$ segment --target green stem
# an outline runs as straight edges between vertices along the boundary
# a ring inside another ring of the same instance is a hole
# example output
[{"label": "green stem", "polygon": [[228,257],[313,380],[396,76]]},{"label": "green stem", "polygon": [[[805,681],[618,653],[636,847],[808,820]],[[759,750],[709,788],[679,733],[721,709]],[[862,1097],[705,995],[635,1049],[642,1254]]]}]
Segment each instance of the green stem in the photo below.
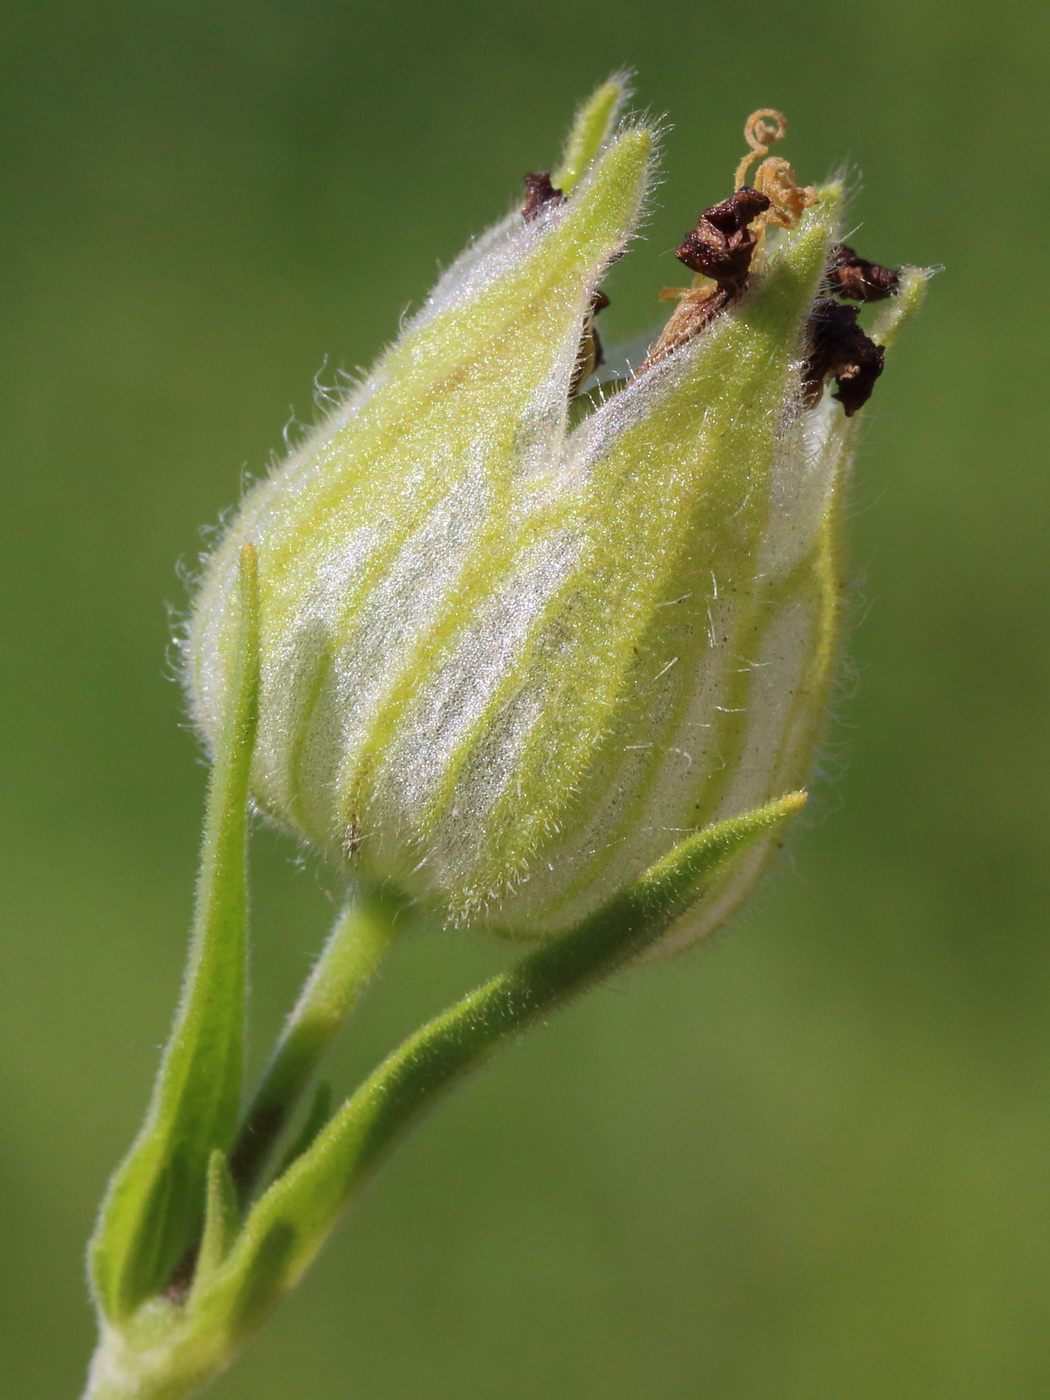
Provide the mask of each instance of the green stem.
[{"label": "green stem", "polygon": [[334,1116],[305,1153],[266,1191],[249,1214],[218,1286],[242,1318],[233,1326],[252,1330],[281,1294],[297,1280],[316,1254],[344,1205],[363,1181],[427,1111],[467,1075],[541,1019],[626,964],[654,944],[743,850],[799,810],[805,795],[798,792],[739,817],[715,825],[689,839],[629,888],[576,928],[548,942],[417,1031],[372,1074]]},{"label": "green stem", "polygon": [[366,988],[395,935],[399,904],[380,890],[358,890],[339,915],[324,948],[291,1013],[246,1113],[230,1159],[230,1171],[241,1201],[249,1199],[275,1145],[287,1125],[295,1106],[331,1043]]},{"label": "green stem", "polygon": [[177,1310],[160,1304],[156,1316],[144,1318],[144,1325],[133,1329],[136,1335],[127,1339],[116,1329],[104,1328],[91,1364],[82,1400],[181,1400],[223,1370],[231,1358],[231,1349],[217,1336],[206,1336],[183,1323]]}]

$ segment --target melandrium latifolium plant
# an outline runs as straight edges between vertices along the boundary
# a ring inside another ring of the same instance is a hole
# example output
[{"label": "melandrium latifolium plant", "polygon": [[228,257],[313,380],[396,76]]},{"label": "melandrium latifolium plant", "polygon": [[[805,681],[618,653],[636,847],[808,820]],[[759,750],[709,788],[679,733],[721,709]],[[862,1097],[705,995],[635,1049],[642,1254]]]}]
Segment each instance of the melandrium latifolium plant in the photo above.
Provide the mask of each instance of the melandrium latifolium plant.
[{"label": "melandrium latifolium plant", "polygon": [[[626,84],[614,77],[579,112],[558,171],[527,176],[525,201],[464,252],[369,375],[284,463],[251,489],[204,568],[185,636],[185,676],[193,717],[213,759],[194,930],[183,993],[142,1130],[109,1186],[89,1255],[101,1334],[85,1395],[93,1400],[175,1400],[217,1375],[309,1265],[347,1201],[412,1124],[460,1078],[548,1012],[618,968],[704,938],[743,900],[801,805],[834,669],[842,594],[841,502],[864,403],[883,367],[883,349],[922,297],[925,274],[879,267],[840,242],[841,187],[805,188],[769,147],[784,134],[779,113],[754,113],[730,195],[705,211],[676,253],[693,280],[662,295],[676,304],[663,332],[636,366],[603,380],[596,320],[606,269],[625,252],[645,209],[657,135],[646,121],[617,122]],[[346,878],[347,902],[251,1098],[242,1099],[246,970],[246,841],[251,808],[320,850]],[[294,1113],[324,1053],[399,927],[424,920],[533,941],[518,963],[412,1035],[340,1106],[317,1090],[289,1141]],[[864,302],[885,303],[866,331],[857,316]]]}]

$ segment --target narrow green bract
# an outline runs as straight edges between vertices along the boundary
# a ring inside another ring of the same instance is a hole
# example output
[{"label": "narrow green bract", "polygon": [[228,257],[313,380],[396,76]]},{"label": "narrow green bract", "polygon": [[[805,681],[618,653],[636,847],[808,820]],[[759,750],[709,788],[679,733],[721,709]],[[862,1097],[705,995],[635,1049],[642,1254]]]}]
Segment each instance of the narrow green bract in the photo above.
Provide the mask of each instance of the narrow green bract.
[{"label": "narrow green bract", "polygon": [[242,1088],[246,979],[246,868],[248,779],[258,713],[258,599],[255,552],[249,543],[238,550],[235,599],[230,618],[232,661],[230,698],[219,755],[211,776],[193,935],[183,994],[141,1132],[109,1185],[90,1250],[91,1279],[102,1315],[113,1323],[129,1318],[143,1301],[164,1289],[188,1250],[195,1246],[205,1211],[207,1165],[214,1152],[229,1147],[237,1126]]}]

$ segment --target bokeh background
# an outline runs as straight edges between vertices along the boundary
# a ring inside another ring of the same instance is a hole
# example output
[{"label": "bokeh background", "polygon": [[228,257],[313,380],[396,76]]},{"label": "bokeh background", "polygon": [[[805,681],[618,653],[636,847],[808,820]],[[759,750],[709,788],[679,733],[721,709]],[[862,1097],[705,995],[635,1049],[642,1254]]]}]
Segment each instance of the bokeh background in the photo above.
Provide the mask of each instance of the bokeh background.
[{"label": "bokeh background", "polygon": [[[603,333],[626,339],[659,323],[656,289],[676,275],[670,250],[703,207],[726,195],[747,112],[781,105],[793,123],[785,153],[811,179],[848,160],[865,176],[854,207],[862,252],[885,262],[944,263],[923,316],[900,346],[872,404],[854,496],[855,633],[813,815],[760,904],[716,945],[596,992],[467,1086],[388,1166],[296,1295],[213,1392],[217,1400],[409,1400],[843,1400],[1026,1400],[1050,1393],[1050,1038],[1047,444],[1044,116],[1050,12],[1039,0],[964,7],[953,0],[604,4],[293,0],[5,0],[0,61],[0,436],[3,442],[2,910],[0,1371],[3,1394],[32,1400],[75,1395],[94,1334],[80,1262],[98,1196],[137,1124],[173,1003],[188,921],[204,775],[167,659],[169,615],[186,601],[174,564],[197,557],[200,533],[279,446],[286,423],[313,419],[314,381],[367,363],[462,242],[503,211],[523,172],[551,162],[576,101],[616,66],[636,66],[640,104],[671,117],[665,183],[645,241],[615,270]],[[270,832],[256,841],[253,1040],[272,1035],[332,913],[328,878]],[[437,936],[401,947],[333,1064],[345,1088],[411,1026],[502,963],[503,951],[466,938]]]}]

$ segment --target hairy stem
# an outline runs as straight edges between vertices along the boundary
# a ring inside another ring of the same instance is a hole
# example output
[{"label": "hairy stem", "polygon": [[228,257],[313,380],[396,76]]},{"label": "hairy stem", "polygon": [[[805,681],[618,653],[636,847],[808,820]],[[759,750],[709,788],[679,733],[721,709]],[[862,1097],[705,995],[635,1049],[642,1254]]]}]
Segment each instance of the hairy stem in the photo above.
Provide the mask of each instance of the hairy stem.
[{"label": "hairy stem", "polygon": [[394,937],[399,904],[379,890],[357,890],[340,913],[321,954],[294,1007],[248,1107],[230,1159],[231,1174],[242,1202],[250,1197],[296,1105],[329,1046],[361,996]]}]

